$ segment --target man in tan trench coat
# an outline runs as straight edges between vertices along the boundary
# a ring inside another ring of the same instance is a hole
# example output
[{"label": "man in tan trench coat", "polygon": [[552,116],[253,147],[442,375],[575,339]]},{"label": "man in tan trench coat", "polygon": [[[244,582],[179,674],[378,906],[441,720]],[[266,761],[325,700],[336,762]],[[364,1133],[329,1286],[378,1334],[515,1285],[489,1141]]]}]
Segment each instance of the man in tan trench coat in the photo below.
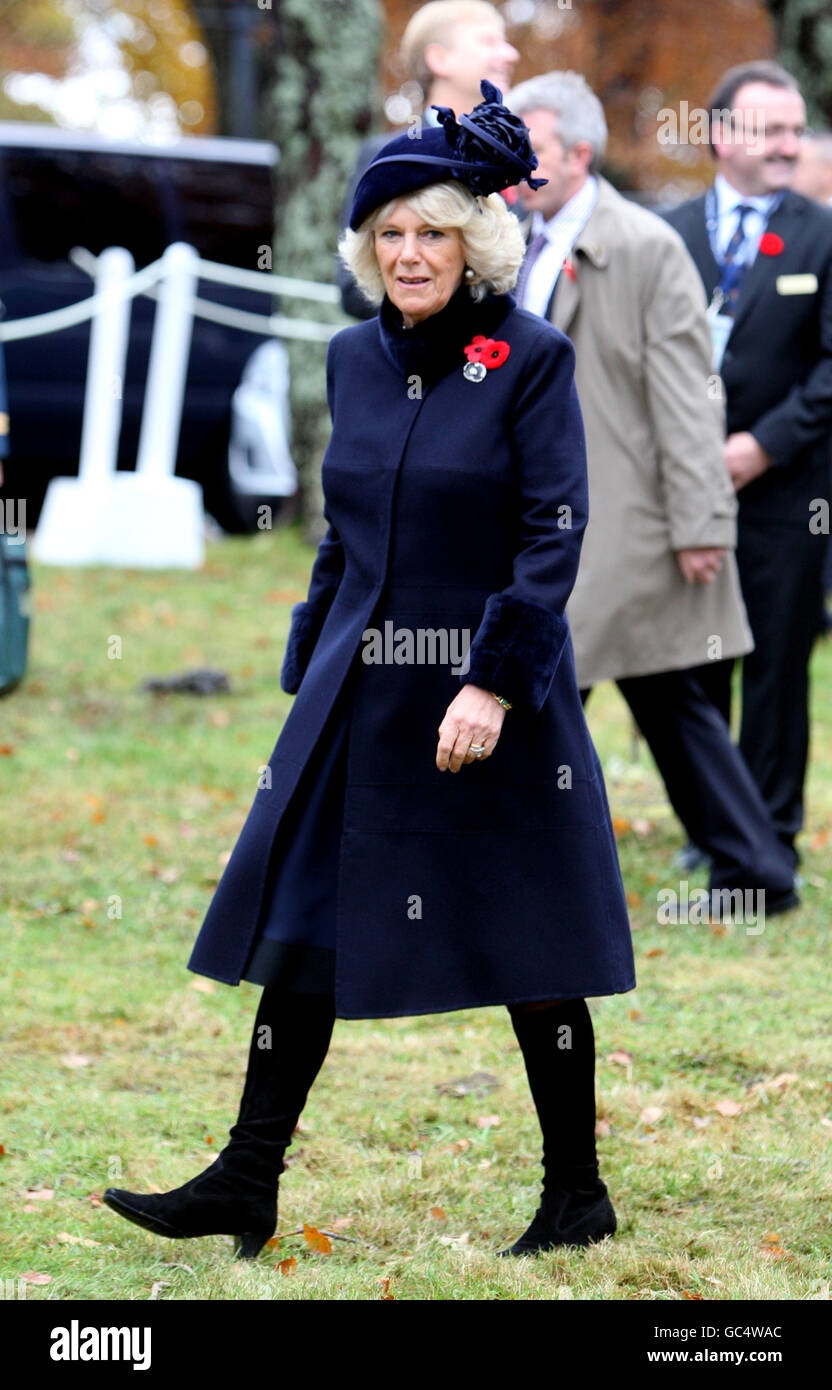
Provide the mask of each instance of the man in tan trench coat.
[{"label": "man in tan trench coat", "polygon": [[757,787],[730,736],[728,725],[688,668],[752,651],[754,645],[743,604],[733,550],[736,543],[736,496],[723,460],[723,410],[719,378],[710,375],[711,345],[701,281],[681,239],[661,218],[620,196],[597,172],[607,133],[602,106],[580,75],[555,71],[519,85],[506,96],[506,104],[527,122],[545,186],[520,192],[532,215],[528,251],[515,292],[522,307],[546,317],[570,337],[576,349],[576,382],[587,434],[590,505],[577,582],[566,610],[572,633],[578,679],[585,700],[597,681],[615,679],[656,761],[675,811],[693,841],[711,857],[711,890],[753,888],[764,892],[767,915],[798,905],[791,864],[780,845]]}]

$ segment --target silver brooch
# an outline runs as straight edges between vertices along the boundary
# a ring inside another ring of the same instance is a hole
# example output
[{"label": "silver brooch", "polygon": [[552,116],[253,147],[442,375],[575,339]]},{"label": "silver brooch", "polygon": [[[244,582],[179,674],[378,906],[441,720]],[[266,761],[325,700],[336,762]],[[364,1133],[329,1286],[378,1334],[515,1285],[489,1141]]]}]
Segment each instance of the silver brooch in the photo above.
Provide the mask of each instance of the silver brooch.
[{"label": "silver brooch", "polygon": [[485,378],[487,370],[482,362],[468,362],[463,369],[463,375],[467,380],[475,382],[480,382]]}]

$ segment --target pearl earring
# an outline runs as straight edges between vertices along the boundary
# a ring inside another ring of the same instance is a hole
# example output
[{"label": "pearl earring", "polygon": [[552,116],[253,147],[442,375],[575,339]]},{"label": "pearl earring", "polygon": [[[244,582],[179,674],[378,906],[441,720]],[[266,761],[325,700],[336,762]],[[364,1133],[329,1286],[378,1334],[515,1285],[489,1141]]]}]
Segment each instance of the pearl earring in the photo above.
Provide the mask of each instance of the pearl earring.
[{"label": "pearl earring", "polygon": [[476,272],[470,267],[466,267],[464,274],[464,278],[469,281],[474,280]]}]

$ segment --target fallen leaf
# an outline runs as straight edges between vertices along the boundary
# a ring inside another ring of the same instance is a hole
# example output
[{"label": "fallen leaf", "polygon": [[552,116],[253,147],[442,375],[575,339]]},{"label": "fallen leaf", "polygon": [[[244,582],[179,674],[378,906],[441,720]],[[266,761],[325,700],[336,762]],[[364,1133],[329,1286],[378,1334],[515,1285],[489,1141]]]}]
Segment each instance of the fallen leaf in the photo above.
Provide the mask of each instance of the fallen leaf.
[{"label": "fallen leaf", "polygon": [[606,1119],[597,1119],[595,1127],[595,1138],[604,1138],[609,1137],[611,1130],[610,1122]]},{"label": "fallen leaf", "polygon": [[787,1089],[788,1086],[799,1080],[798,1074],[792,1073],[782,1073],[769,1080],[764,1082],[755,1083],[748,1088],[751,1093],[758,1092],[764,1092],[769,1093],[775,1091],[781,1091]]},{"label": "fallen leaf", "polygon": [[646,958],[654,958],[666,954],[663,948],[653,948],[644,953]]},{"label": "fallen leaf", "polygon": [[607,1055],[607,1062],[617,1065],[627,1067],[631,1065],[633,1060],[632,1054],[623,1049],[618,1049]]},{"label": "fallen leaf", "polygon": [[449,1146],[447,1150],[449,1153],[456,1154],[463,1152],[469,1148],[471,1144],[470,1140],[466,1138],[462,1138],[452,1142]]},{"label": "fallen leaf", "polygon": [[460,1249],[468,1246],[470,1239],[469,1233],[466,1231],[457,1236],[443,1236],[439,1238],[439,1243],[455,1249]]},{"label": "fallen leaf", "polygon": [[768,1232],[762,1238],[762,1243],[772,1245],[779,1245],[781,1238],[780,1233]]},{"label": "fallen leaf", "polygon": [[354,1218],[351,1216],[335,1218],[331,1224],[333,1230],[337,1232],[347,1230],[353,1223]]},{"label": "fallen leaf", "polygon": [[94,1247],[100,1245],[100,1242],[90,1238],[85,1238],[65,1232],[59,1232],[56,1237],[57,1240],[63,1243],[79,1245],[86,1247]]},{"label": "fallen leaf", "polygon": [[438,1220],[447,1220],[446,1215],[441,1207],[435,1205],[431,1209],[431,1215]]},{"label": "fallen leaf", "polygon": [[729,1118],[735,1117],[741,1113],[743,1109],[742,1104],[726,1099],[714,1104],[713,1109],[724,1117]]},{"label": "fallen leaf", "polygon": [[303,1223],[303,1229],[304,1235],[309,1249],[317,1253],[328,1254],[332,1254],[332,1244],[329,1238],[323,1234],[316,1227]]},{"label": "fallen leaf", "polygon": [[90,1065],[91,1060],[89,1056],[82,1054],[67,1054],[60,1057],[60,1060],[62,1064],[71,1069],[81,1068]]},{"label": "fallen leaf", "polygon": [[612,817],[612,824],[615,836],[618,836],[623,834],[631,828],[629,820],[618,817]]},{"label": "fallen leaf", "polygon": [[703,1295],[695,1293],[691,1293],[683,1288],[682,1292],[684,1298],[693,1301],[703,1301]]},{"label": "fallen leaf", "polygon": [[291,1256],[278,1262],[278,1267],[282,1275],[287,1276],[295,1273],[297,1268],[297,1261],[295,1256]]},{"label": "fallen leaf", "polygon": [[644,1109],[641,1114],[641,1120],[644,1124],[651,1125],[657,1123],[664,1113],[662,1107],[658,1106],[651,1106]]},{"label": "fallen leaf", "polygon": [[492,1114],[477,1117],[475,1124],[478,1128],[483,1129],[501,1124],[501,1120],[500,1115]]},{"label": "fallen leaf", "polygon": [[703,1129],[709,1126],[711,1119],[707,1116],[694,1116],[691,1121],[692,1125],[696,1129]]},{"label": "fallen leaf", "polygon": [[210,994],[215,993],[215,985],[210,979],[196,979],[191,982],[191,988],[203,993]]},{"label": "fallen leaf", "polygon": [[391,1300],[395,1297],[389,1292],[390,1279],[389,1277],[385,1277],[378,1280],[381,1287],[383,1300]]},{"label": "fallen leaf", "polygon": [[625,895],[627,904],[632,907],[636,907],[640,905],[642,900],[640,893],[634,890],[628,890]]},{"label": "fallen leaf", "polygon": [[55,1193],[54,1189],[43,1188],[41,1189],[27,1190],[26,1195],[27,1199],[31,1201],[39,1201],[50,1200],[54,1198]]},{"label": "fallen leaf", "polygon": [[19,1276],[26,1283],[38,1285],[44,1285],[52,1282],[52,1276],[48,1274],[40,1273],[32,1271],[26,1271]]},{"label": "fallen leaf", "polygon": [[639,1010],[633,1008],[629,1012],[629,1017],[631,1021],[636,1021],[642,1016]]},{"label": "fallen leaf", "polygon": [[497,1077],[487,1072],[477,1072],[469,1076],[437,1084],[435,1088],[441,1094],[446,1094],[461,1097],[471,1094],[485,1094],[494,1089],[499,1085]]}]

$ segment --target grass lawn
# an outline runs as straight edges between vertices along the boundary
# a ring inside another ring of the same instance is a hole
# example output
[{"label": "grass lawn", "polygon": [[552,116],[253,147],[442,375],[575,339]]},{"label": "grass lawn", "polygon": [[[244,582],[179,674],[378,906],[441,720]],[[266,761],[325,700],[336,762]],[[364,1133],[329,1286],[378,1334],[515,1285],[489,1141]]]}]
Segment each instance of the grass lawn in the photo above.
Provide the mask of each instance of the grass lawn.
[{"label": "grass lawn", "polygon": [[[24,1280],[26,1299],[628,1299],[814,1299],[830,1297],[832,1088],[829,935],[832,858],[832,645],[823,640],[813,656],[813,748],[803,849],[803,906],[750,935],[744,926],[658,925],[657,891],[680,884],[671,859],[684,840],[644,746],[633,748],[628,711],[611,684],[595,690],[587,714],[606,773],[633,925],[638,989],[590,1003],[596,1034],[600,1162],[620,1222],[616,1239],[585,1251],[552,1252],[535,1260],[498,1260],[493,1253],[518,1236],[534,1214],[541,1178],[539,1129],[508,1013],[503,1007],[391,1020],[337,1020],[329,1057],[309,1099],[280,1189],[279,1239],[253,1263],[232,1263],[230,1237],[169,1242],[118,1219],[99,1199],[107,1185],[165,1192],[208,1166],[236,1117],[259,986],[227,987],[186,971],[190,949],[290,705],[278,683],[292,603],[304,597],[313,553],[291,530],[212,542],[201,573],[55,569],[34,564],[31,654],[26,682],[0,704],[0,786],[3,1072],[0,1094],[0,1180],[4,1211],[0,1240],[0,1280]],[[220,667],[230,676],[231,694],[206,698],[141,693],[141,680],[201,665]],[[455,1097],[438,1086],[481,1071],[497,1079],[488,1091]],[[337,1234],[328,1253],[316,1251],[301,1232],[304,1224]]]}]

